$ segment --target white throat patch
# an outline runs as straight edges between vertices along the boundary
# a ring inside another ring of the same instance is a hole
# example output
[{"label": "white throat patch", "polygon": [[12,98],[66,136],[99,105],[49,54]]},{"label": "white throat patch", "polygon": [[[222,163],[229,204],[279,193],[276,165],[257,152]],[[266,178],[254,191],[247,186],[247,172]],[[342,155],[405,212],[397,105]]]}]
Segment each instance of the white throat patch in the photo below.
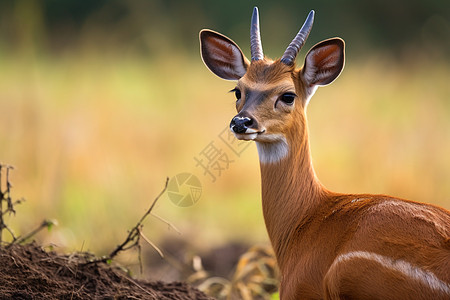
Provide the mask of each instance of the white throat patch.
[{"label": "white throat patch", "polygon": [[283,137],[273,142],[256,142],[259,158],[261,163],[275,163],[280,161],[288,155],[289,149],[286,139]]}]

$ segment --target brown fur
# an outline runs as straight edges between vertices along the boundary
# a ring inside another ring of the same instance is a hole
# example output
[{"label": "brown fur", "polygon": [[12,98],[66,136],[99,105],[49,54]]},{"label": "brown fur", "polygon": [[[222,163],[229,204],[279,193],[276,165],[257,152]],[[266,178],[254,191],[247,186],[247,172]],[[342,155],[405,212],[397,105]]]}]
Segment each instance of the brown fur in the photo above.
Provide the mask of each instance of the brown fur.
[{"label": "brown fur", "polygon": [[263,60],[255,61],[251,64],[247,70],[246,76],[249,81],[261,83],[268,83],[272,85],[277,83],[277,81],[282,80],[285,75],[290,76],[294,70],[295,66],[288,66],[281,63],[278,59],[275,63],[267,58]]}]

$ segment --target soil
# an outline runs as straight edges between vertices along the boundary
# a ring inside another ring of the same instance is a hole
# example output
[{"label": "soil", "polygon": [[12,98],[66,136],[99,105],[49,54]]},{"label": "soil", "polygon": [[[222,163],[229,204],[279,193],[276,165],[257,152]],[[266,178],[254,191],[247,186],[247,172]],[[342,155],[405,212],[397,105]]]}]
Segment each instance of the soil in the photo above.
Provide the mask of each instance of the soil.
[{"label": "soil", "polygon": [[0,248],[0,299],[173,299],[177,300],[194,299],[214,299],[183,282],[148,282],[132,279],[124,270],[105,263],[88,263],[94,257],[88,253],[77,253],[69,255],[60,255],[51,251],[46,251],[34,243],[25,245],[12,245]]}]

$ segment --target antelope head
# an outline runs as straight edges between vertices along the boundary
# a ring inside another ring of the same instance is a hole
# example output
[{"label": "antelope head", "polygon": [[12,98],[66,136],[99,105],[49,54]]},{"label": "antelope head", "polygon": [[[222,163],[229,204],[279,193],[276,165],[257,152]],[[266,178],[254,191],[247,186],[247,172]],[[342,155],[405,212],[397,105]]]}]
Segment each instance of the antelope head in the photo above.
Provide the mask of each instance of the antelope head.
[{"label": "antelope head", "polygon": [[264,56],[260,36],[258,10],[255,6],[253,11],[250,34],[251,48],[251,60],[247,59],[237,44],[227,37],[217,32],[205,29],[200,32],[201,55],[206,66],[215,74],[223,79],[237,81],[236,87],[232,90],[236,97],[236,107],[238,114],[231,120],[230,128],[237,138],[241,140],[253,140],[257,142],[261,163],[272,163],[280,160],[287,156],[290,151],[295,151],[294,144],[301,145],[307,137],[306,108],[310,99],[318,87],[329,84],[338,77],[344,66],[344,41],[339,38],[334,38],[323,41],[312,47],[306,55],[303,67],[296,68],[295,59],[311,31],[315,12],[311,11],[301,29],[289,45],[281,58],[274,61]]}]

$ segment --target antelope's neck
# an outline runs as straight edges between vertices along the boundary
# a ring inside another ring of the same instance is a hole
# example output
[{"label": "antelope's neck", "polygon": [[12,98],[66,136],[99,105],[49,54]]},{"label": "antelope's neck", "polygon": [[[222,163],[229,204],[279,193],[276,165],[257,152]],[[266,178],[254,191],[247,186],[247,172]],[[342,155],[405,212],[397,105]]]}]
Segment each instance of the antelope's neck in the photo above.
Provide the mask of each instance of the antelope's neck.
[{"label": "antelope's neck", "polygon": [[283,263],[282,259],[287,248],[292,241],[293,234],[302,227],[320,204],[326,191],[315,175],[311,160],[309,145],[306,131],[305,133],[306,138],[301,141],[297,142],[295,138],[283,140],[273,143],[263,143],[257,142],[258,151],[260,158],[260,162],[262,182],[262,204],[265,222],[270,239],[281,268]]}]

